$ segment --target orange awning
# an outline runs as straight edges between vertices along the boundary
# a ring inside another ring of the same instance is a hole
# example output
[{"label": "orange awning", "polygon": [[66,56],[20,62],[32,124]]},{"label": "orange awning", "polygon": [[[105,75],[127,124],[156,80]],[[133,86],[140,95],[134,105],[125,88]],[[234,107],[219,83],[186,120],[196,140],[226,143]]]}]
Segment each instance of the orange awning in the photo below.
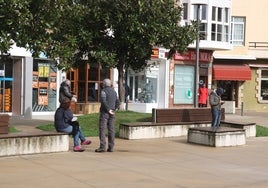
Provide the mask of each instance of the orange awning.
[{"label": "orange awning", "polygon": [[249,65],[241,64],[215,64],[214,63],[212,72],[213,70],[212,77],[213,75],[213,80],[241,80],[239,81],[246,80],[251,80],[251,71]]}]

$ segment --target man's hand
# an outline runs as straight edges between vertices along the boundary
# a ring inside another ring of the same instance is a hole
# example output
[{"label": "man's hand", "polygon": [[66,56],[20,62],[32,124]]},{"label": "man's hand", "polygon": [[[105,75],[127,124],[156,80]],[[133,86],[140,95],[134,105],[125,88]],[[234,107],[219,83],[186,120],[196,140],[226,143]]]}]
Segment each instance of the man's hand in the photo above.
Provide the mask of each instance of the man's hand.
[{"label": "man's hand", "polygon": [[109,114],[114,115],[114,111],[113,110],[109,110]]}]

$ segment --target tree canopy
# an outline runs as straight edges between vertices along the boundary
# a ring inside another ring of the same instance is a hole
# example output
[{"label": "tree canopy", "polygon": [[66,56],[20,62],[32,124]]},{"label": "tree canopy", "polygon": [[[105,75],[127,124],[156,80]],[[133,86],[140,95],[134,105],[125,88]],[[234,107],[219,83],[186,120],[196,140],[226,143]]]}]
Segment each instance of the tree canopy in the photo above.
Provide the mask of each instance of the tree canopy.
[{"label": "tree canopy", "polygon": [[0,49],[2,53],[7,52],[10,47],[11,42],[15,42],[17,46],[29,49],[33,52],[33,56],[37,56],[42,52],[46,54],[48,58],[55,58],[59,59],[58,67],[61,69],[68,69],[79,65],[80,60],[84,58],[89,59],[88,63],[97,62],[105,66],[117,68],[119,73],[119,94],[121,101],[124,101],[123,74],[124,68],[128,67],[136,71],[141,70],[147,66],[146,61],[150,59],[153,47],[163,47],[170,50],[169,56],[171,57],[176,51],[183,52],[188,48],[186,47],[196,39],[196,25],[190,25],[182,26],[179,24],[182,14],[182,7],[173,0],[84,0],[0,0],[0,18],[1,22],[0,29],[1,34],[0,39]]}]

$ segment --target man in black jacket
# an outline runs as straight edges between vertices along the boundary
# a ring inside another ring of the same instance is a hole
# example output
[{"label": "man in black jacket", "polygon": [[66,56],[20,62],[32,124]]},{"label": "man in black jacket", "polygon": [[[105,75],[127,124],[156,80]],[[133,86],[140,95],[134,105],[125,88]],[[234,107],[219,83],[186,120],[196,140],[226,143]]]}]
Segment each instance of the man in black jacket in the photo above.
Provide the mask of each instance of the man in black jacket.
[{"label": "man in black jacket", "polygon": [[100,147],[94,151],[97,152],[105,152],[106,150],[106,142],[105,131],[107,125],[108,131],[108,147],[107,151],[109,152],[113,152],[115,135],[114,123],[115,117],[115,110],[118,109],[120,104],[118,99],[117,94],[113,88],[112,87],[112,83],[110,79],[104,79],[103,82],[103,88],[101,92],[101,105],[100,109],[99,126],[99,131]]},{"label": "man in black jacket", "polygon": [[63,81],[60,86],[59,93],[59,100],[60,104],[62,102],[64,98],[67,98],[74,102],[76,102],[76,97],[75,95],[71,93],[70,88],[71,90],[71,84],[70,80],[67,79]]}]

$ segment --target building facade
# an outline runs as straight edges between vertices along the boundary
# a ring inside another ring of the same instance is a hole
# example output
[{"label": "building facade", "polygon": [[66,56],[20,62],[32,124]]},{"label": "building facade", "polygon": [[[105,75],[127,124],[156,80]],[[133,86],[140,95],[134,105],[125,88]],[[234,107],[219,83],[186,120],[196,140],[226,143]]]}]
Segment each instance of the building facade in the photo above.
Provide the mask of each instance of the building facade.
[{"label": "building facade", "polygon": [[268,45],[267,34],[268,30],[267,26],[268,22],[266,18],[268,14],[266,9],[267,1],[263,0],[259,0],[257,3],[249,0],[232,0],[232,8],[231,27],[232,25],[231,39],[232,49],[227,51],[215,51],[213,55],[214,57],[213,65],[215,70],[213,79],[215,84],[224,87],[226,91],[226,99],[235,101],[235,107],[244,111],[249,111],[268,112],[268,102]]},{"label": "building facade", "polygon": [[[172,59],[167,59],[165,54],[168,50],[159,48],[158,53],[152,55],[151,64],[155,65],[153,71],[151,66],[143,72],[139,73],[129,72],[128,75],[129,84],[132,88],[133,94],[130,98],[129,109],[132,110],[144,112],[152,112],[152,108],[169,108],[194,107],[196,102],[197,88],[201,83],[205,83],[209,90],[213,89],[215,87],[213,79],[213,53],[217,50],[228,50],[232,49],[231,40],[231,18],[232,0],[220,0],[216,1],[210,0],[182,0],[181,4],[183,7],[183,17],[180,24],[182,25],[191,24],[191,21],[195,20],[199,20],[200,26],[198,45],[198,52],[197,49],[197,42],[189,45],[188,51],[184,54],[175,54]],[[146,92],[148,84],[154,83],[152,88],[156,88],[152,91],[156,92],[154,95],[157,100],[139,100],[138,95]],[[197,52],[198,54],[198,67],[197,64]],[[136,83],[144,83],[140,85]]]},{"label": "building facade", "polygon": [[[198,81],[205,83],[209,90],[222,86],[225,90],[223,98],[227,102],[225,107],[233,114],[236,109],[262,111],[267,111],[268,95],[268,56],[267,52],[268,44],[266,37],[267,30],[265,22],[266,12],[265,8],[268,3],[264,0],[257,4],[248,0],[244,1],[240,0],[181,0],[184,12],[181,25],[189,24],[193,20],[199,19],[201,24],[198,45]],[[98,112],[99,106],[99,95],[102,80],[107,77],[113,80],[115,89],[117,88],[117,70],[111,70],[98,64],[94,65],[85,63],[79,69],[66,73],[56,70],[55,62],[45,59],[33,59],[30,53],[16,48],[10,50],[11,58],[1,59],[0,68],[0,108],[1,112],[28,117],[37,114],[53,113],[58,105],[57,92],[62,80],[66,78],[70,79],[72,83],[72,90],[78,97],[78,101],[73,107],[76,113],[89,113]],[[151,112],[153,108],[169,108],[194,107],[195,97],[196,76],[197,42],[189,45],[188,51],[184,54],[177,54],[171,59],[166,59],[168,50],[157,47],[153,50],[151,60],[148,61],[148,68],[138,73],[131,70],[126,71],[126,83],[130,89],[127,108],[134,111]]]}]

